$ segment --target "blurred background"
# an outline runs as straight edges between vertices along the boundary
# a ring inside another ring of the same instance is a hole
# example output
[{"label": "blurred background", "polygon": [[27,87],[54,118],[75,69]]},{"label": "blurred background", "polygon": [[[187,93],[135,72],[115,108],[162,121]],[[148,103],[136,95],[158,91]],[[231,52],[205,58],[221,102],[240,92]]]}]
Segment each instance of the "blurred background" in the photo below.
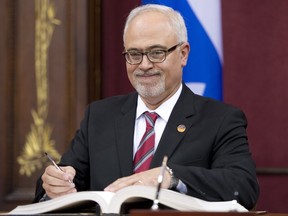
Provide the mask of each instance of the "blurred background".
[{"label": "blurred background", "polygon": [[[20,204],[32,203],[36,179],[40,176],[48,162],[42,153],[47,150],[56,160],[64,152],[78,127],[87,104],[95,100],[118,94],[123,94],[133,90],[127,78],[124,59],[121,54],[123,50],[122,31],[126,17],[131,9],[148,1],[134,0],[119,1],[112,0],[0,0],[0,175],[0,211],[10,210]],[[286,141],[288,130],[288,0],[222,0],[220,7],[221,53],[220,66],[221,95],[218,99],[238,107],[244,111],[248,120],[248,131],[250,148],[257,167],[257,172],[261,189],[260,198],[256,209],[272,212],[288,212],[287,200],[288,190],[288,145]],[[211,0],[207,0],[209,9],[214,7]]]}]

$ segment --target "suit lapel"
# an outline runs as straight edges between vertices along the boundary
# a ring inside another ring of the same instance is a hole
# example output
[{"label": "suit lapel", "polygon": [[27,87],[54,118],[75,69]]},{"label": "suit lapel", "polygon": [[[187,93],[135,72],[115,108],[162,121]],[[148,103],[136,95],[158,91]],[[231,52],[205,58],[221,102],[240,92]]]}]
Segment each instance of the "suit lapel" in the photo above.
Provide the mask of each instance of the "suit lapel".
[{"label": "suit lapel", "polygon": [[[183,89],[179,98],[172,112],[162,136],[150,166],[151,168],[160,166],[165,155],[169,158],[173,153],[177,146],[185,136],[187,131],[192,127],[195,121],[194,119],[195,109],[195,96],[193,92],[183,83]],[[122,176],[127,176],[133,174],[133,146],[135,121],[137,102],[137,93],[135,93],[130,96],[121,109],[122,114],[115,120],[116,140],[120,167]],[[178,125],[185,125],[185,131],[178,130]]]},{"label": "suit lapel", "polygon": [[[174,108],[168,121],[160,141],[154,156],[150,167],[157,167],[161,165],[164,156],[167,155],[169,159],[178,145],[184,137],[186,133],[191,127],[194,123],[193,117],[195,113],[194,100],[194,95],[183,83],[183,89],[179,98]],[[181,130],[184,125],[185,131]]]},{"label": "suit lapel", "polygon": [[133,142],[135,121],[136,111],[137,99],[137,95],[136,93],[131,96],[130,96],[121,109],[122,115],[117,119],[116,120],[115,129],[116,127],[116,143],[118,152],[119,162],[120,167],[122,176],[127,176],[133,174]]}]

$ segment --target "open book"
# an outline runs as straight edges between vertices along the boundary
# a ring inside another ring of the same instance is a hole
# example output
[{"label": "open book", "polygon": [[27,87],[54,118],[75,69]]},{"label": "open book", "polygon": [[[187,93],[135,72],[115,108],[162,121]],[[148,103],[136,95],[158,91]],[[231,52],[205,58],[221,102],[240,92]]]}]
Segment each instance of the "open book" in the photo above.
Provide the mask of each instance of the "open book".
[{"label": "open book", "polygon": [[[100,191],[84,191],[66,195],[43,202],[19,206],[7,214],[39,214],[43,213],[67,210],[80,204],[84,204],[86,202],[93,201],[99,205],[102,213],[116,214],[120,213],[122,204],[133,203],[144,199],[147,200],[154,200],[156,192],[156,187],[136,185],[124,188],[115,193]],[[161,189],[159,196],[159,203],[170,208],[181,211],[190,211],[213,212],[227,212],[232,211],[243,212],[247,212],[247,209],[246,209],[235,201],[230,201],[212,202],[206,201],[166,189]]]}]

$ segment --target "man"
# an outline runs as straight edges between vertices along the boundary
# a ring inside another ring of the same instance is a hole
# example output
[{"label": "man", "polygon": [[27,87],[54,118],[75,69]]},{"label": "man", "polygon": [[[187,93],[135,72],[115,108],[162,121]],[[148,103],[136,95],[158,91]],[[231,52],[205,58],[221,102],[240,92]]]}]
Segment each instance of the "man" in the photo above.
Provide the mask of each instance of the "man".
[{"label": "man", "polygon": [[[239,203],[248,209],[252,209],[257,202],[259,191],[254,165],[247,142],[246,127],[246,120],[244,114],[236,108],[192,93],[182,81],[182,69],[186,64],[190,48],[187,39],[187,31],[182,16],[169,7],[157,5],[145,5],[132,10],[126,22],[123,37],[125,50],[122,54],[125,56],[128,77],[136,92],[123,96],[118,96],[97,101],[89,105],[81,125],[74,138],[69,149],[63,156],[60,163],[63,173],[52,166],[47,167],[38,184],[35,201],[49,197],[53,198],[66,194],[84,190],[102,190],[114,192],[129,185],[139,184],[156,186],[162,160],[164,156],[168,155],[168,166],[162,187],[211,201],[216,201],[237,199]],[[149,160],[153,157],[150,166],[147,158],[148,168],[139,168],[142,164],[137,162],[138,145],[145,130],[145,111],[155,114],[156,122],[152,124],[152,117],[147,117],[155,131],[150,134],[155,142]]]}]

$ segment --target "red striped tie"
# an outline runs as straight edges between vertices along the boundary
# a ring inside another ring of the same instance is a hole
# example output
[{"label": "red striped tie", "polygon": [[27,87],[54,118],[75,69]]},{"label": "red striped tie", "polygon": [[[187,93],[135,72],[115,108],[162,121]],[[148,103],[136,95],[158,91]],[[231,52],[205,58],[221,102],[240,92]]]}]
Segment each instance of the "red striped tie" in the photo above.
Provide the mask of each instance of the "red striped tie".
[{"label": "red striped tie", "polygon": [[158,117],[157,113],[144,112],[144,116],[146,121],[146,130],[141,140],[134,158],[134,173],[137,173],[143,171],[148,170],[153,157],[154,152],[155,136],[154,125]]}]

